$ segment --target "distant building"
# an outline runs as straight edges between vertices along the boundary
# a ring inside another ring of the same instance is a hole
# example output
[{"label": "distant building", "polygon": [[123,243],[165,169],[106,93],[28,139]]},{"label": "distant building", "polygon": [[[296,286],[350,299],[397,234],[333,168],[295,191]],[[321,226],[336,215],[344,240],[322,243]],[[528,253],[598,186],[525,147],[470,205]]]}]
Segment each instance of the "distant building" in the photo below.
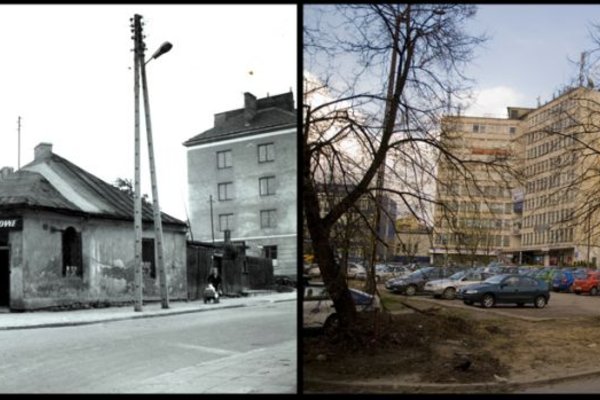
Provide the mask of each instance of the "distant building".
[{"label": "distant building", "polygon": [[426,225],[420,222],[413,216],[398,218],[396,221],[395,249],[393,261],[405,263],[419,262],[430,263],[430,252],[432,241],[432,229]]},{"label": "distant building", "polygon": [[[468,253],[469,247],[480,262],[499,258],[517,263],[547,265],[572,265],[578,262],[596,265],[600,256],[600,220],[597,201],[600,178],[596,171],[600,162],[600,130],[599,126],[600,94],[597,90],[583,87],[566,89],[552,100],[535,108],[508,107],[508,118],[446,117],[442,122],[445,144],[456,146],[458,158],[478,161],[470,166],[471,179],[463,179],[455,174],[452,167],[443,163],[438,164],[438,200],[447,207],[436,207],[433,256],[440,261],[455,258]],[[503,158],[512,168],[515,173],[511,176],[484,163]]]},{"label": "distant building", "polygon": [[[11,310],[27,310],[51,307],[123,303],[133,301],[134,252],[133,199],[130,195],[105,182],[67,160],[53,153],[51,144],[41,143],[35,149],[35,159],[15,173],[9,168],[3,168],[0,173],[0,306],[9,306]],[[186,299],[186,223],[162,212],[164,252],[170,299]],[[143,300],[160,300],[159,275],[155,263],[153,213],[151,204],[144,204],[142,212],[143,224]]]},{"label": "distant building", "polygon": [[231,241],[244,243],[249,256],[262,256],[273,260],[275,275],[297,275],[298,264],[297,251],[297,134],[297,115],[292,92],[277,95],[258,99],[251,93],[244,93],[244,107],[215,114],[214,126],[186,141],[188,168],[188,202],[190,209],[190,221],[193,240],[205,242],[223,242],[226,230],[230,231]]},{"label": "distant building", "polygon": [[[332,244],[335,248],[336,254],[341,260],[345,258],[367,264],[369,264],[374,241],[370,226],[375,226],[376,208],[375,198],[365,194],[337,221],[332,230],[331,235]],[[394,223],[397,212],[397,203],[384,193],[382,196],[378,227],[378,235],[381,241],[386,243],[387,247],[377,241],[375,261],[391,261],[394,254],[395,234]],[[342,200],[353,187],[352,185],[316,183],[316,187],[321,217],[325,216],[335,204]],[[306,227],[304,233],[305,251],[310,251],[310,236]]]}]

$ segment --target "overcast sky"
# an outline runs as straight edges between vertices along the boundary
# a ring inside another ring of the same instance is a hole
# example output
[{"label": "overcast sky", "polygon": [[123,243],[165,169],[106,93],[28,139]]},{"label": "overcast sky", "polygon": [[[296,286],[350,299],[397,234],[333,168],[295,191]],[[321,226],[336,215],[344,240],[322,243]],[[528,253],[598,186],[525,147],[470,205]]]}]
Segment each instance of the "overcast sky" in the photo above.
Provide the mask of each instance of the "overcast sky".
[{"label": "overcast sky", "polygon": [[[0,70],[0,166],[18,167],[17,118],[21,115],[21,167],[32,160],[35,146],[41,142],[52,142],[54,152],[111,184],[117,177],[133,179],[134,155],[133,43],[129,19],[136,13],[143,15],[148,58],[166,40],[174,45],[169,53],[147,64],[147,75],[161,210],[181,219],[186,219],[187,189],[187,170],[185,140],[213,127],[213,114],[243,107],[243,93],[247,91],[261,97],[292,91],[297,100],[297,50],[296,5],[0,5],[0,36],[2,40]],[[151,196],[150,177],[147,162],[145,131],[142,113],[142,191]]]}]

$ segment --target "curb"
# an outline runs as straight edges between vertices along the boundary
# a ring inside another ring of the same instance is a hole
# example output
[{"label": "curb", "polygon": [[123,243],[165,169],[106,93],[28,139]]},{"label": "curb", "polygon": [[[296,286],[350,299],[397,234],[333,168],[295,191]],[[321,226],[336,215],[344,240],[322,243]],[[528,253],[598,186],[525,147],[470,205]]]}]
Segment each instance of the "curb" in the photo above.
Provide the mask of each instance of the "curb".
[{"label": "curb", "polygon": [[[358,389],[373,390],[379,390],[375,393],[391,393],[403,390],[412,392],[431,393],[460,393],[462,388],[463,391],[492,390],[499,389],[503,392],[511,392],[533,386],[551,384],[600,375],[600,369],[583,371],[555,377],[548,377],[527,381],[488,382],[470,383],[461,384],[449,383],[442,384],[438,383],[394,383],[337,381],[338,382],[324,380],[312,379],[303,381],[305,385],[308,383],[324,385],[331,387],[342,387],[346,388],[351,387]],[[328,393],[325,391],[316,391],[310,393]]]},{"label": "curb", "polygon": [[37,324],[16,326],[0,326],[0,331],[14,330],[63,327],[78,326],[95,324],[107,322],[112,322],[145,318],[151,318],[184,314],[217,310],[229,309],[255,306],[263,304],[291,301],[295,301],[298,299],[282,299],[281,300],[257,299],[248,303],[243,304],[225,305],[221,305],[214,307],[191,309],[176,311],[168,311],[150,314],[139,314],[117,317],[108,317],[96,320],[80,321],[53,322]]},{"label": "curb", "polygon": [[[458,304],[453,304],[449,302],[441,304],[441,303],[435,301],[431,301],[427,298],[408,298],[410,302],[410,300],[419,301],[438,306],[465,310],[472,311],[491,313],[502,316],[507,317],[518,319],[531,322],[540,322],[551,321],[556,320],[556,318],[548,317],[536,317],[524,316],[507,313],[497,309],[485,309],[477,307],[472,307],[468,308]],[[419,307],[413,306],[411,306],[417,308]],[[403,303],[406,307],[407,305]]]}]

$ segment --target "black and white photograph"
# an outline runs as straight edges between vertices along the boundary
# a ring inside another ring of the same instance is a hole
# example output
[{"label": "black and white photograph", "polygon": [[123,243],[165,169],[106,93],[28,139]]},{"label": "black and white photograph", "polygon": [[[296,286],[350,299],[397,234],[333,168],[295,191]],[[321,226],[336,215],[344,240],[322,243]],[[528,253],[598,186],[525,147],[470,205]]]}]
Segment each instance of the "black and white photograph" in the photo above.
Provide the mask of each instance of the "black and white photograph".
[{"label": "black and white photograph", "polygon": [[65,394],[107,393],[298,394],[298,144],[298,67],[297,8],[296,4],[217,5],[68,5],[0,5],[0,35],[3,39],[0,76],[0,393]]}]

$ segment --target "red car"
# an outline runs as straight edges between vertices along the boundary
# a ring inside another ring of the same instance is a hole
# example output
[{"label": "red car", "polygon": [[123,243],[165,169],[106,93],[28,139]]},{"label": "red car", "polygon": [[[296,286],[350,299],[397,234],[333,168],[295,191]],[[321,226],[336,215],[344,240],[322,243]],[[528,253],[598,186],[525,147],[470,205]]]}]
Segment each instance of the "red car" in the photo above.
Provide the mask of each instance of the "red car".
[{"label": "red car", "polygon": [[585,279],[575,279],[571,289],[578,295],[587,291],[590,295],[594,296],[598,294],[600,289],[600,272],[588,272]]}]

